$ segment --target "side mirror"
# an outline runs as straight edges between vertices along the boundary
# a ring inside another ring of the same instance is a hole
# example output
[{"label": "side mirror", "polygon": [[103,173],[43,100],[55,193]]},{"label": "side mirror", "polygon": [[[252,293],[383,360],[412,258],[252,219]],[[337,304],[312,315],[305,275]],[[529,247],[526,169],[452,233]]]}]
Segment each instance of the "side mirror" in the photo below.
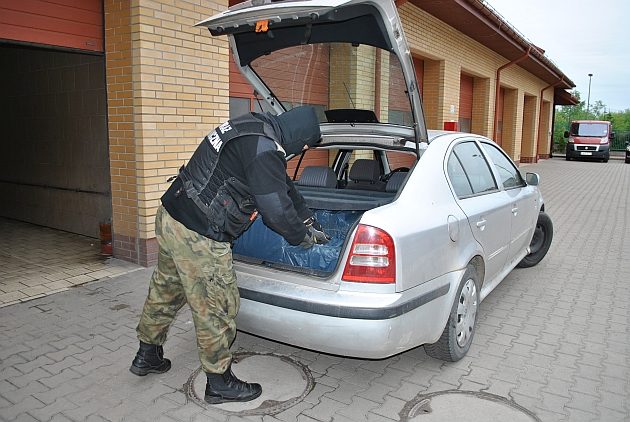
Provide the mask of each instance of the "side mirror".
[{"label": "side mirror", "polygon": [[569,138],[569,131],[564,131],[564,138]]},{"label": "side mirror", "polygon": [[611,132],[610,135],[610,139],[614,139],[615,137],[615,132]]},{"label": "side mirror", "polygon": [[528,172],[527,174],[526,172],[526,181],[528,185],[533,186],[537,186],[539,185],[539,181],[540,179],[538,174],[536,173],[532,173]]}]

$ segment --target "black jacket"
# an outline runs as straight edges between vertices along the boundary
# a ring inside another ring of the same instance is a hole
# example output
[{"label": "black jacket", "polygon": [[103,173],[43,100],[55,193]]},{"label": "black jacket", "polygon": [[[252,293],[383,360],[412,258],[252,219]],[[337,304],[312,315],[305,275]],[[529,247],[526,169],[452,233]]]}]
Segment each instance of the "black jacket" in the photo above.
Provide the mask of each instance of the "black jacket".
[{"label": "black jacket", "polygon": [[[244,134],[227,142],[221,151],[217,166],[212,177],[220,183],[232,178],[237,180],[236,184],[242,187],[242,194],[253,199],[254,206],[266,225],[284,237],[290,244],[297,245],[304,239],[307,230],[303,222],[312,215],[303,198],[287,175],[285,153],[278,141],[290,147],[294,152],[302,148],[294,143],[297,137],[303,145],[315,143],[319,138],[319,125],[310,124],[311,132],[306,137],[302,135],[289,137],[290,131],[283,129],[288,119],[273,126],[278,137],[274,140],[267,136]],[[193,231],[218,241],[232,241],[237,234],[231,235],[209,223],[209,217],[189,197],[183,187],[182,173],[162,197],[162,203],[171,216]],[[263,120],[268,119],[275,123],[277,117],[265,115]],[[191,159],[191,163],[203,163],[203,159]],[[304,120],[298,129],[304,133]],[[194,154],[199,154],[203,149],[199,148]],[[290,111],[281,116],[290,115]]]}]

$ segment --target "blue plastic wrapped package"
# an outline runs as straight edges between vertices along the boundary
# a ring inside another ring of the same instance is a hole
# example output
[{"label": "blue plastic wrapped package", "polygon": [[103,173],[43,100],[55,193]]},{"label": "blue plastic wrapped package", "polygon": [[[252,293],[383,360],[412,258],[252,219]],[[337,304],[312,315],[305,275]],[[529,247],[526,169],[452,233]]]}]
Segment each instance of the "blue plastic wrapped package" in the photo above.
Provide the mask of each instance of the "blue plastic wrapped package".
[{"label": "blue plastic wrapped package", "polygon": [[233,251],[234,255],[265,262],[311,270],[316,273],[331,273],[337,265],[345,239],[349,231],[362,214],[362,211],[340,211],[314,210],[315,217],[327,234],[332,238],[326,245],[316,245],[307,249],[300,246],[292,246],[278,234],[267,227],[259,217],[246,232],[234,242]]}]

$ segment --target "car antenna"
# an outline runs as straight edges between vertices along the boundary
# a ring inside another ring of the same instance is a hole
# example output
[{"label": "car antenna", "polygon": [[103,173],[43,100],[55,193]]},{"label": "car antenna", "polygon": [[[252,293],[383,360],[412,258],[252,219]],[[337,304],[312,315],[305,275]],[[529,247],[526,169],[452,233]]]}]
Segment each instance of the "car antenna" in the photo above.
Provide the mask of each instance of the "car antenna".
[{"label": "car antenna", "polygon": [[350,102],[355,110],[356,110],[356,106],[353,101],[347,86],[344,80],[343,82],[342,82],[346,91]]},{"label": "car antenna", "polygon": [[257,101],[260,108],[262,114],[264,112],[259,96],[259,92],[258,94],[257,90],[254,90],[253,95],[254,93],[254,96]]}]

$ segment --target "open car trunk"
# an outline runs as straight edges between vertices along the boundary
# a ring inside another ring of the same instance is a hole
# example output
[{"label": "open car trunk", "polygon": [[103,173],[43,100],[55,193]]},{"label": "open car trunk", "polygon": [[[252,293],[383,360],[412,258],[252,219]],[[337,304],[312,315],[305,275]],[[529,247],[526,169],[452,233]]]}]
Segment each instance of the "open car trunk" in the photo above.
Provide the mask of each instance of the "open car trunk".
[{"label": "open car trunk", "polygon": [[321,276],[330,275],[336,268],[346,244],[346,239],[365,211],[390,202],[394,199],[395,192],[376,192],[342,189],[343,190],[300,186],[300,191],[313,211],[317,220],[331,239],[326,245],[315,245],[309,249],[291,245],[279,235],[267,227],[259,217],[245,233],[234,242],[233,252],[235,258],[244,261]]},{"label": "open car trunk", "polygon": [[[399,188],[389,189],[389,179],[380,178],[404,168],[408,170],[421,154],[421,144],[429,141],[412,60],[395,4],[389,1],[341,0],[306,1],[248,0],[197,24],[207,27],[214,36],[228,35],[235,65],[252,87],[261,109],[278,114],[300,105],[311,105],[319,115],[322,140],[319,145],[328,151],[327,156],[304,160],[304,167],[324,166],[335,172],[332,185],[297,185],[322,227],[332,238],[327,245],[316,245],[309,249],[290,245],[280,236],[266,227],[260,218],[234,243],[233,254],[238,260],[326,277],[335,271],[349,241],[348,237],[365,212],[393,201]],[[372,161],[356,178],[351,174],[358,160]],[[408,156],[404,159],[393,159],[396,152]]]},{"label": "open car trunk", "polygon": [[279,235],[264,225],[261,218],[257,219],[247,232],[242,235],[234,244],[233,252],[235,258],[252,263],[256,263],[322,276],[328,275],[334,271],[340,258],[346,237],[362,214],[362,211],[342,211],[314,210],[315,216],[331,239],[326,245],[316,245],[308,249],[298,246],[291,245]]}]

